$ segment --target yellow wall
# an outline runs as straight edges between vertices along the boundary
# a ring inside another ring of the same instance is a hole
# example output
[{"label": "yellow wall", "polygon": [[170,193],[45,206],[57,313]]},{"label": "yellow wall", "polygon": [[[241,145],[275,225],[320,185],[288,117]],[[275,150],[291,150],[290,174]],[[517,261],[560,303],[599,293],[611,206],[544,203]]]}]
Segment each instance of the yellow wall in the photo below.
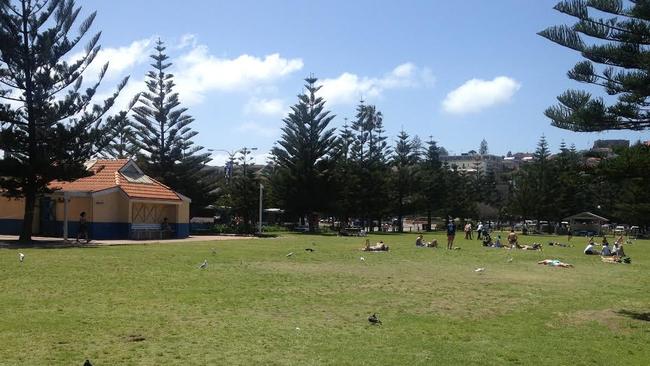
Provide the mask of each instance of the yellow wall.
[{"label": "yellow wall", "polygon": [[129,222],[129,210],[128,197],[120,191],[116,191],[108,194],[98,196],[93,198],[93,212],[94,218],[93,222],[128,223]]},{"label": "yellow wall", "polygon": [[24,216],[24,199],[9,199],[5,197],[0,196],[0,219],[11,219],[22,220]]},{"label": "yellow wall", "polygon": [[178,207],[178,216],[176,219],[176,223],[189,223],[189,216],[190,206],[189,202],[187,202],[183,201]]},{"label": "yellow wall", "polygon": [[177,205],[172,204],[160,203],[150,201],[142,202],[136,201],[132,202],[131,223],[161,223],[166,217],[169,223],[175,223],[177,214]]},{"label": "yellow wall", "polygon": [[[92,222],[93,220],[93,213],[91,209],[91,201],[90,197],[70,197],[68,204],[68,221],[79,221],[79,216],[82,211],[86,211],[86,217],[87,221]],[[56,221],[64,221],[64,206],[63,197],[56,197]]]}]

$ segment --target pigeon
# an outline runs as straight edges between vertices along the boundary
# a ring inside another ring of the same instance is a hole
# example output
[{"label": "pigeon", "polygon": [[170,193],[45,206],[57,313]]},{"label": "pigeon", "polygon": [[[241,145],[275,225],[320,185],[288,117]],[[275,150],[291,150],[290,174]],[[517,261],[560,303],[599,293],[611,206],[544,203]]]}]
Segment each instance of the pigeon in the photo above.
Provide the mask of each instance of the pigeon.
[{"label": "pigeon", "polygon": [[207,259],[205,259],[203,263],[198,267],[201,269],[206,269],[208,265]]},{"label": "pigeon", "polygon": [[480,267],[478,268],[477,268],[473,271],[478,272],[484,272],[485,270],[485,268]]},{"label": "pigeon", "polygon": [[373,325],[381,325],[382,323],[378,318],[374,312],[372,315],[368,317],[368,321]]},{"label": "pigeon", "polygon": [[86,359],[83,365],[84,366],[92,366],[92,365],[88,359]]},{"label": "pigeon", "polygon": [[305,248],[305,251],[312,252],[314,252],[314,249],[310,248]]},{"label": "pigeon", "polygon": [[287,254],[286,257],[290,257],[294,255],[294,252],[291,252]]},{"label": "pigeon", "polygon": [[364,257],[360,257],[361,262],[362,261],[365,261],[365,258]]},{"label": "pigeon", "polygon": [[22,253],[18,253],[20,263],[21,262],[25,261],[24,260],[25,255]]}]

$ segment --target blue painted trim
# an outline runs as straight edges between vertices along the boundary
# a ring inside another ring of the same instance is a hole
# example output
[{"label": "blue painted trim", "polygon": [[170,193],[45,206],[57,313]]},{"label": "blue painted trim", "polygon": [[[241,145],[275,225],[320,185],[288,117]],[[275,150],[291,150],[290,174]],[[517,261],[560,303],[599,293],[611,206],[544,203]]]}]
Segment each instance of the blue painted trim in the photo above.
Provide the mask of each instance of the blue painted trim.
[{"label": "blue painted trim", "polygon": [[22,220],[16,219],[0,219],[0,234],[5,235],[20,235],[22,228]]},{"label": "blue painted trim", "polygon": [[188,223],[173,223],[175,224],[171,224],[173,231],[174,229],[175,235],[176,233],[175,238],[185,238],[189,237],[190,229],[190,224]]}]

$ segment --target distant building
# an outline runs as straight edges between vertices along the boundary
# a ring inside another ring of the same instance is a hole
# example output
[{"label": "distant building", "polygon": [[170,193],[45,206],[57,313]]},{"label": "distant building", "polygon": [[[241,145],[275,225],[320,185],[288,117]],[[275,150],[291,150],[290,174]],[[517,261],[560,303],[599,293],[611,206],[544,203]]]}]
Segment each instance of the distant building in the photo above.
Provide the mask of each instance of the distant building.
[{"label": "distant building", "polygon": [[482,171],[483,172],[499,172],[503,170],[503,163],[504,159],[502,156],[490,155],[489,154],[483,155],[478,154],[474,151],[472,151],[459,155],[454,155],[440,156],[440,160],[449,164],[450,168],[455,166],[459,171],[470,172]]},{"label": "distant building", "polygon": [[[157,238],[163,236],[161,225],[165,219],[172,237],[183,238],[189,236],[189,211],[190,199],[144,174],[134,161],[127,159],[108,160],[108,159],[90,161],[86,166],[91,175],[71,182],[52,181],[48,186],[54,191],[41,197],[36,204],[34,218],[34,234],[44,236],[62,236],[75,237],[80,225],[78,219],[81,212],[85,212],[91,239],[127,239],[148,230],[148,234],[159,234]],[[11,199],[2,196],[0,191],[0,234],[15,235],[20,233],[24,211],[24,199]]]},{"label": "distant building", "polygon": [[596,140],[593,145],[592,150],[601,149],[611,149],[610,150],[617,148],[629,148],[630,144],[630,140],[620,139],[610,139],[606,140]]}]

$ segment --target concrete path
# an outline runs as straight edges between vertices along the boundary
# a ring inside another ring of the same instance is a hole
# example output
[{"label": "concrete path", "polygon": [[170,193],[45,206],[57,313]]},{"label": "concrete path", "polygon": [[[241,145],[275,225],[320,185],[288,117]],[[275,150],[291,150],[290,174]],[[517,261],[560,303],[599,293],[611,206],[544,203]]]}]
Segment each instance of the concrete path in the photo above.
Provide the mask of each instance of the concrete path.
[{"label": "concrete path", "polygon": [[223,235],[207,235],[191,236],[187,238],[181,239],[151,240],[94,240],[87,244],[82,241],[78,243],[73,239],[66,242],[61,238],[53,237],[32,237],[32,244],[28,245],[21,244],[17,242],[19,236],[4,235],[0,235],[0,247],[14,247],[21,246],[44,247],[67,247],[100,246],[125,245],[159,244],[180,243],[230,240],[257,239],[254,237],[235,236]]}]

